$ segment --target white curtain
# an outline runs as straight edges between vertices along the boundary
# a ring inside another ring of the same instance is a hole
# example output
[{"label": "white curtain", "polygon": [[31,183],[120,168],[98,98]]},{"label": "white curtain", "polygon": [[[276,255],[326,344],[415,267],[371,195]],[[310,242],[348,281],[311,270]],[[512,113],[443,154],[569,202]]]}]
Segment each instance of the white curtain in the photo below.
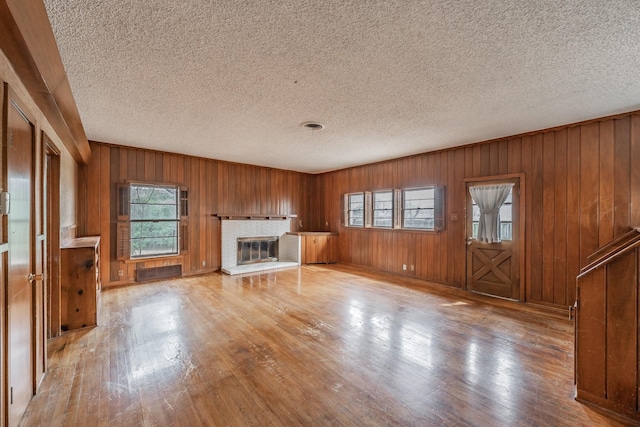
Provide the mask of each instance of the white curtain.
[{"label": "white curtain", "polygon": [[511,182],[510,184],[498,185],[478,186],[470,187],[469,190],[472,198],[479,208],[480,212],[478,235],[477,237],[478,241],[490,243],[500,242],[500,208],[507,198],[513,185]]}]

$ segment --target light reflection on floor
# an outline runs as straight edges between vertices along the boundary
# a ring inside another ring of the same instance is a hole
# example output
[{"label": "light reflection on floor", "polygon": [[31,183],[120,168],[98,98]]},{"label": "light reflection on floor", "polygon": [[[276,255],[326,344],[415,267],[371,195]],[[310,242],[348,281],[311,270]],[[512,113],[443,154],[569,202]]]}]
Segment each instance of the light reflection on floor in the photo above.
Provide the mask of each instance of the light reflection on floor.
[{"label": "light reflection on floor", "polygon": [[144,377],[154,377],[163,378],[163,381],[187,375],[196,368],[192,362],[188,344],[183,342],[184,334],[180,333],[188,326],[182,319],[182,312],[184,306],[179,295],[171,293],[163,296],[162,301],[141,301],[139,305],[131,307],[130,320],[136,340],[139,344],[138,351],[141,357],[134,361],[131,367],[131,376],[136,379],[140,379]]},{"label": "light reflection on floor", "polygon": [[[424,386],[431,399],[441,391],[432,388],[435,383],[429,379],[429,372],[439,374],[451,372],[451,380],[462,380],[470,386],[489,394],[495,405],[494,410],[509,422],[516,421],[518,410],[522,404],[513,383],[519,372],[528,370],[519,359],[518,354],[498,339],[490,343],[478,343],[472,334],[465,334],[463,329],[449,333],[452,339],[459,340],[454,346],[466,349],[462,354],[448,353],[446,343],[433,343],[433,336],[443,334],[439,329],[450,329],[452,325],[441,325],[443,320],[433,313],[425,313],[427,321],[420,323],[403,317],[404,307],[396,308],[390,301],[390,306],[383,309],[378,305],[368,305],[365,298],[354,297],[345,301],[348,339],[344,341],[344,352],[349,355],[345,360],[366,364],[381,371],[380,375],[386,377],[386,381],[392,382],[395,388],[411,397],[416,391],[416,387]],[[438,304],[446,310],[463,309],[468,303],[460,301]],[[413,398],[407,401],[408,405],[420,406],[420,401]],[[456,378],[455,372],[464,371],[464,378]],[[460,325],[462,329],[472,328],[476,325]],[[391,367],[388,361],[402,361]],[[447,397],[442,395],[443,405]],[[494,334],[499,335],[500,330],[496,330]],[[486,328],[491,326],[477,325]]]},{"label": "light reflection on floor", "polygon": [[[261,404],[260,411],[273,411],[281,421],[296,413],[302,418],[314,408],[329,423],[344,415],[342,406],[361,419],[374,412],[380,421],[391,412],[398,425],[465,425],[465,419],[481,414],[492,425],[535,425],[538,411],[554,412],[557,399],[566,407],[577,407],[571,396],[571,337],[565,324],[535,320],[552,329],[529,323],[532,318],[482,305],[470,299],[450,298],[371,280],[366,277],[331,270],[328,282],[323,267],[307,267],[276,272],[241,276],[213,275],[111,290],[102,295],[107,308],[101,326],[86,333],[104,336],[94,344],[95,354],[105,354],[102,381],[94,388],[119,417],[144,401],[146,418],[161,413],[169,420],[181,408],[188,407],[197,399],[204,399],[206,414],[209,402],[221,403],[231,419],[241,419],[249,401]],[[556,360],[562,369],[550,370],[539,362],[543,359]],[[120,306],[117,298],[128,301]],[[309,407],[300,404],[313,401]]]}]

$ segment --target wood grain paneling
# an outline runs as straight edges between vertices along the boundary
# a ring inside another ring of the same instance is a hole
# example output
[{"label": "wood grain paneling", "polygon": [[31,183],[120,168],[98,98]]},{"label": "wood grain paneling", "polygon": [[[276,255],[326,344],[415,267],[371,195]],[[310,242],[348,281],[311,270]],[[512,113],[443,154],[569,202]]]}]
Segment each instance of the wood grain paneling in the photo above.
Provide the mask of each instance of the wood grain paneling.
[{"label": "wood grain paneling", "polygon": [[617,235],[624,233],[628,226],[630,214],[630,157],[630,118],[627,117],[623,119],[615,120],[614,129],[614,165],[614,234]]},{"label": "wood grain paneling", "polygon": [[629,256],[622,257],[618,262],[611,264],[607,271],[607,317],[606,321],[607,353],[607,383],[606,387],[608,399],[623,407],[637,409],[637,370],[638,356],[637,351],[638,339],[637,322],[638,318],[637,305],[638,282],[636,269],[638,261],[637,252]]},{"label": "wood grain paneling", "polygon": [[[640,210],[632,208],[640,204],[640,169],[630,166],[640,162],[640,114],[631,113],[540,132],[336,171],[314,176],[298,173],[103,144],[92,143],[93,160],[82,172],[79,213],[80,235],[112,233],[112,207],[99,208],[110,201],[102,194],[113,192],[115,182],[129,180],[150,180],[184,185],[191,188],[190,249],[188,256],[181,260],[187,274],[217,269],[219,265],[219,221],[208,214],[218,212],[235,212],[299,214],[292,231],[332,231],[340,233],[338,246],[340,262],[398,274],[404,274],[461,288],[465,288],[465,178],[478,178],[505,173],[523,173],[525,177],[525,291],[525,301],[566,309],[575,299],[575,277],[586,262],[586,257],[601,245],[640,223]],[[346,228],[342,223],[342,195],[347,192],[428,185],[446,186],[446,229],[440,233]],[[134,264],[113,261],[113,239],[109,239],[109,251],[103,251],[104,270],[111,276],[104,281],[118,283],[133,279]],[[124,270],[124,277],[117,277],[118,270]]]},{"label": "wood grain paneling", "polygon": [[637,230],[631,230],[602,247],[595,253],[589,256],[590,264],[583,269],[577,279],[578,300],[576,302],[576,380],[577,400],[590,403],[624,415],[635,421],[634,426],[640,421],[640,413],[638,409],[638,386],[640,386],[638,348],[638,293],[639,285],[637,268],[640,263],[640,235]]},{"label": "wood grain paneling", "polygon": [[[217,270],[220,266],[220,220],[212,215],[219,212],[265,214],[297,214],[302,227],[297,220],[292,221],[292,231],[310,230],[309,206],[308,197],[310,184],[315,184],[315,177],[306,174],[152,151],[91,142],[92,156],[88,165],[83,167],[81,171],[78,206],[78,235],[101,235],[101,253],[102,279],[105,286],[133,282],[136,267],[157,267],[181,262],[185,275]],[[124,181],[144,181],[175,184],[189,188],[189,249],[186,255],[139,262],[118,261],[115,254],[116,212],[116,184]]]},{"label": "wood grain paneling", "polygon": [[574,279],[579,273],[580,269],[583,265],[580,261],[580,154],[581,150],[580,143],[580,127],[576,127],[567,129],[567,151],[570,155],[571,161],[567,161],[567,226],[566,231],[567,251],[566,255],[567,275],[566,282],[567,301],[570,305],[576,298],[575,292]]},{"label": "wood grain paneling", "polygon": [[[557,278],[565,283],[569,283],[571,278],[567,276],[567,193],[567,160],[568,156],[567,147],[567,130],[563,129],[555,133],[555,142],[554,146],[555,166],[554,173],[555,177],[554,200],[555,213],[554,218],[554,253],[553,262],[554,266],[553,271],[549,269],[552,282]],[[553,303],[564,306],[569,305],[572,301],[567,300],[567,291],[566,287],[558,286],[547,286],[553,293]]]},{"label": "wood grain paneling", "polygon": [[605,269],[599,269],[583,281],[579,289],[581,301],[589,301],[590,305],[581,307],[577,323],[577,336],[575,352],[577,360],[589,360],[590,364],[578,363],[576,367],[576,377],[581,389],[594,396],[601,399],[606,398],[606,351],[597,352],[593,349],[605,349],[606,337],[606,311],[605,298],[606,294],[605,283]]},{"label": "wood grain paneling", "polygon": [[[575,301],[575,279],[581,267],[586,265],[586,257],[602,245],[640,223],[640,168],[632,166],[640,163],[640,112],[630,113],[518,136],[326,173],[316,176],[313,191],[308,192],[311,212],[318,212],[318,217],[312,217],[313,227],[330,223],[330,231],[340,232],[339,262],[358,265],[391,273],[410,275],[460,288],[465,288],[465,192],[463,180],[509,173],[523,173],[525,178],[525,272],[525,301],[564,309]],[[347,192],[422,185],[442,185],[446,187],[446,229],[440,233],[346,228],[341,222],[342,195]],[[402,271],[402,263],[408,266],[406,271]],[[415,272],[409,269],[415,262]]]}]

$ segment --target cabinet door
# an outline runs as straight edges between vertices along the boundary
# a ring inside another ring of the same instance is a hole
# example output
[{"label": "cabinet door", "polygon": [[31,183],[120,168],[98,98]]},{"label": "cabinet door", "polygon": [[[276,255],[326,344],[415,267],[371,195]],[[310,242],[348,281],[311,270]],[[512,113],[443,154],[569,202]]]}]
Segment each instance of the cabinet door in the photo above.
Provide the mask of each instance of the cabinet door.
[{"label": "cabinet door", "polygon": [[318,261],[316,261],[316,249],[315,236],[304,236],[305,252],[303,262],[306,264],[314,263]]},{"label": "cabinet door", "polygon": [[326,256],[326,263],[336,263],[338,258],[337,253],[337,242],[338,236],[327,236],[325,248]]},{"label": "cabinet door", "polygon": [[327,263],[327,250],[326,246],[327,240],[327,236],[315,236],[316,256],[316,263]]}]

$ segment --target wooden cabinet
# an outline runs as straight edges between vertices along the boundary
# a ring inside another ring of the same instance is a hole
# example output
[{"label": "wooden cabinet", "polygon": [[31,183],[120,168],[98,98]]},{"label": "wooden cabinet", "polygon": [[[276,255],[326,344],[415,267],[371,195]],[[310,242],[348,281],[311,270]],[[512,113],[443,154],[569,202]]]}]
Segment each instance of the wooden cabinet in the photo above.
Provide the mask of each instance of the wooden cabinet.
[{"label": "wooden cabinet", "polygon": [[64,331],[97,325],[98,307],[100,291],[99,247],[100,237],[83,237],[74,239],[61,248],[61,329]]},{"label": "wooden cabinet", "polygon": [[337,250],[338,247],[337,242],[338,237],[337,233],[321,232],[308,232],[299,234],[301,237],[301,264],[328,263],[334,263],[338,261]]}]

